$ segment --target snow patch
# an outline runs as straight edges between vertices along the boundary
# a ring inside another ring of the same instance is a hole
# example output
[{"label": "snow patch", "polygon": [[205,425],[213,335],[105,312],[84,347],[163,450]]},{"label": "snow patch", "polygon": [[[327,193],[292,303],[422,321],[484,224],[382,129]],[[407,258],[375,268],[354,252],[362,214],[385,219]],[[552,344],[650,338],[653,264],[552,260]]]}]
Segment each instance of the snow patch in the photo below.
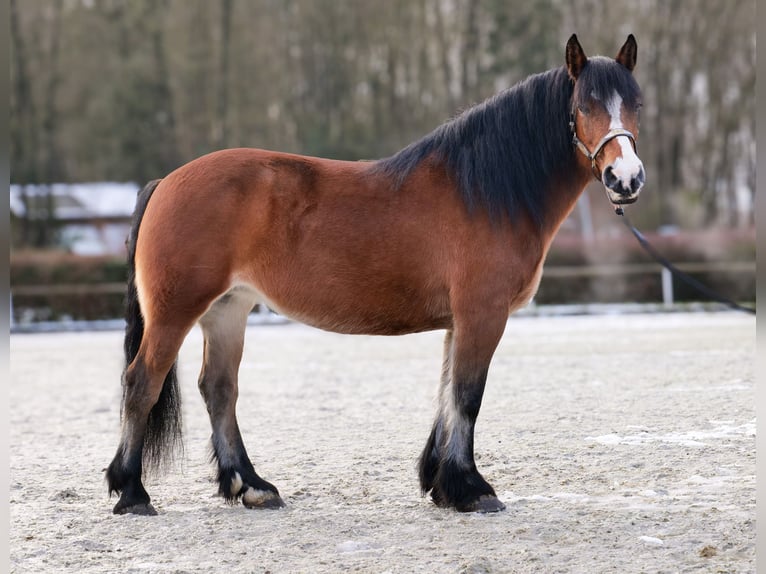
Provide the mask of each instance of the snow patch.
[{"label": "snow patch", "polygon": [[576,493],[562,492],[552,494],[554,499],[557,499],[576,504],[588,502],[592,499],[588,495]]},{"label": "snow patch", "polygon": [[639,536],[639,540],[649,545],[656,546],[663,546],[664,544],[663,540],[655,537],[649,536]]},{"label": "snow patch", "polygon": [[380,546],[364,541],[347,540],[337,545],[336,550],[340,553],[346,554],[349,553],[355,553],[379,550]]},{"label": "snow patch", "polygon": [[678,393],[681,392],[708,393],[712,391],[722,391],[726,392],[731,391],[753,391],[753,383],[748,384],[740,379],[736,379],[728,384],[707,386],[675,386],[667,388],[666,392]]},{"label": "snow patch", "polygon": [[650,489],[646,489],[638,492],[638,495],[642,497],[650,498],[657,497],[658,493],[654,490]]},{"label": "snow patch", "polygon": [[691,447],[702,447],[707,445],[706,441],[721,439],[741,437],[754,437],[756,433],[755,418],[751,421],[737,426],[730,424],[734,421],[709,421],[713,423],[724,423],[707,430],[688,431],[681,433],[655,434],[647,431],[641,434],[622,435],[615,433],[597,436],[587,436],[584,440],[612,446],[622,444],[634,446],[659,442]]}]

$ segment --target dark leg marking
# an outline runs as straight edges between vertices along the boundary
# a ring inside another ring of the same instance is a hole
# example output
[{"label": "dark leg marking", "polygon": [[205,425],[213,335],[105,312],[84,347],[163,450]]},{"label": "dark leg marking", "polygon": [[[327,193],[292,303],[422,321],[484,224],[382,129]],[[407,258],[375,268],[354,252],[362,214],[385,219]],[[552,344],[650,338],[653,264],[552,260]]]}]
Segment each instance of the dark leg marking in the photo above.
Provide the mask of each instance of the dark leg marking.
[{"label": "dark leg marking", "polygon": [[430,492],[432,500],[439,506],[451,507],[464,512],[496,512],[504,509],[505,505],[497,499],[494,489],[477,470],[474,458],[474,427],[480,408],[487,375],[490,353],[485,366],[478,368],[466,368],[466,361],[461,361],[450,330],[445,338],[442,377],[439,392],[439,411],[430,435],[419,461],[419,475],[421,488],[424,493]]},{"label": "dark leg marking", "polygon": [[107,469],[106,477],[108,482],[110,496],[114,493],[120,493],[120,498],[113,509],[113,514],[124,514],[129,513],[143,515],[157,515],[156,511],[150,502],[150,498],[141,481],[142,469],[141,456],[133,456],[130,460],[125,461],[121,447]]},{"label": "dark leg marking", "polygon": [[236,404],[238,396],[238,370],[242,356],[247,315],[254,305],[253,294],[245,290],[233,290],[217,300],[200,321],[204,335],[204,361],[198,384],[209,414],[212,428],[212,460],[216,462],[218,468],[217,477],[219,494],[232,503],[241,498],[244,505],[249,508],[277,508],[285,506],[276,487],[261,478],[256,472],[245,448],[236,418]]},{"label": "dark leg marking", "polygon": [[[166,360],[149,370],[141,354],[126,370],[124,383],[123,420],[121,443],[106,473],[109,493],[120,493],[120,499],[112,510],[116,514],[128,513],[152,515],[157,513],[150,503],[150,498],[142,483],[142,476],[148,452],[150,464],[159,465],[168,454],[179,437],[164,431],[175,428],[172,424],[167,424],[167,419],[176,417],[179,405],[175,387],[175,372],[174,359],[177,348],[166,347]],[[150,419],[150,413],[157,417],[153,428]],[[146,450],[147,440],[150,446]]]}]

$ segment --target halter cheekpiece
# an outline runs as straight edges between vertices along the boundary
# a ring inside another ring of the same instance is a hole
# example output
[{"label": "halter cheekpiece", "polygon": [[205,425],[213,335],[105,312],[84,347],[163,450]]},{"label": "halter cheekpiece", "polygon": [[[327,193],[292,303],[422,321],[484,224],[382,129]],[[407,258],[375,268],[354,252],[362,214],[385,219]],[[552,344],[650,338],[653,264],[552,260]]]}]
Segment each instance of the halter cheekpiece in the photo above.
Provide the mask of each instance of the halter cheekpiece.
[{"label": "halter cheekpiece", "polygon": [[614,128],[609,130],[598,143],[592,153],[583,142],[577,136],[576,130],[574,102],[570,114],[570,119],[569,126],[573,137],[572,142],[591,162],[592,171],[596,179],[601,182],[602,180],[602,174],[598,170],[596,163],[597,158],[607,143],[616,138],[622,136],[627,137],[630,141],[635,152],[636,150],[635,136],[629,131],[622,128]]}]

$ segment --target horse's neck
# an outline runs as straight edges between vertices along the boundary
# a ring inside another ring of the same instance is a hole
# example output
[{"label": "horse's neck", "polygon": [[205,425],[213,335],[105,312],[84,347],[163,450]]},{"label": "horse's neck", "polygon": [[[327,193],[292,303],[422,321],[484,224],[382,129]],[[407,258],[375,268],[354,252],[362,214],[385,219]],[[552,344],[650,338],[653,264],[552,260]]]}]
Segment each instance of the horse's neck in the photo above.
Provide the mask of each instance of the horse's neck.
[{"label": "horse's neck", "polygon": [[592,179],[592,174],[589,168],[578,163],[576,169],[566,174],[559,174],[553,178],[549,188],[546,192],[549,196],[549,203],[543,223],[543,232],[549,244],[563,223],[575,207],[579,198]]}]

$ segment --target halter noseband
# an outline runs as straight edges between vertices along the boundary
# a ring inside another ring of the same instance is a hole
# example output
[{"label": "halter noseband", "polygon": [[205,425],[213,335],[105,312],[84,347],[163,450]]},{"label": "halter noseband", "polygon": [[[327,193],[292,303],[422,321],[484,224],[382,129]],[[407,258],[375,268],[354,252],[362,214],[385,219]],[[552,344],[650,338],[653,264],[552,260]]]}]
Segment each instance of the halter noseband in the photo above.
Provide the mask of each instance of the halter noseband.
[{"label": "halter noseband", "polygon": [[607,143],[618,137],[624,136],[629,139],[635,153],[636,149],[635,136],[629,131],[622,128],[614,128],[610,130],[602,138],[597,145],[594,151],[590,152],[586,145],[579,139],[576,132],[574,104],[570,115],[570,128],[573,138],[573,143],[591,162],[592,171],[596,179],[601,182],[602,180],[602,175],[598,170],[596,163],[597,158]]}]

